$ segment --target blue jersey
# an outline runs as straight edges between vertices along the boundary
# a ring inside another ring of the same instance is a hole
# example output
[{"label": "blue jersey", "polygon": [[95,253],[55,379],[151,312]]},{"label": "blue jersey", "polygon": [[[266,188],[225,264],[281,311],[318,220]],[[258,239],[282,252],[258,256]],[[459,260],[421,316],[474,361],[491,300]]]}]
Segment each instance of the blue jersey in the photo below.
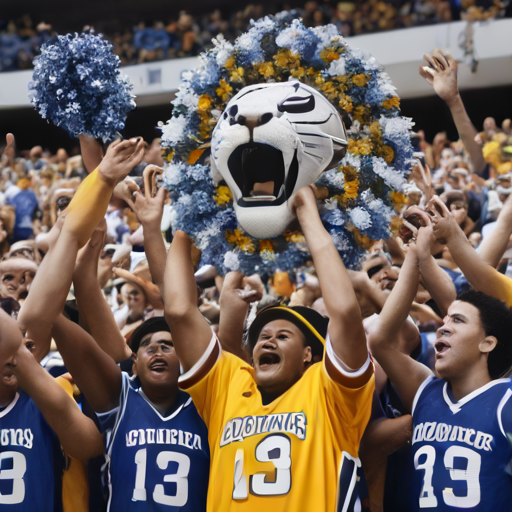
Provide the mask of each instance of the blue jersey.
[{"label": "blue jersey", "polygon": [[508,437],[512,434],[512,392],[510,379],[497,379],[476,390],[457,402],[451,396],[449,384],[445,380],[429,377],[420,387],[415,398],[413,408],[412,469],[414,476],[414,500],[410,510],[451,512],[461,509],[482,512],[503,512],[512,511],[512,481],[511,472],[512,448]]},{"label": "blue jersey", "polygon": [[123,383],[119,407],[108,413],[98,415],[103,430],[107,432],[107,446],[109,499],[108,510],[114,512],[156,511],[161,512],[205,512],[209,473],[210,459],[207,430],[189,395],[180,390],[173,412],[164,418],[144,396],[137,379],[130,381],[128,375],[123,373]]},{"label": "blue jersey", "polygon": [[24,391],[19,391],[11,403],[5,408],[0,410],[0,511],[5,512],[62,512],[62,477],[65,461],[58,437],[46,421],[31,398]]}]

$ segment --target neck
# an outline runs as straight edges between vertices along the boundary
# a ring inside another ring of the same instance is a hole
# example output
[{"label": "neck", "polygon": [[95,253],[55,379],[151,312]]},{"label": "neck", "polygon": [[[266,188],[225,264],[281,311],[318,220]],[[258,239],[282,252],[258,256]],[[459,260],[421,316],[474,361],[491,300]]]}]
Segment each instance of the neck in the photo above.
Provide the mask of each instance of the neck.
[{"label": "neck", "polygon": [[179,390],[177,386],[173,386],[172,388],[167,388],[163,391],[149,388],[140,388],[146,397],[151,403],[164,417],[174,404],[178,396]]},{"label": "neck", "polygon": [[472,369],[472,372],[467,372],[459,378],[449,380],[453,397],[457,402],[474,391],[487,384],[492,381],[487,368],[487,362],[485,368]]},{"label": "neck", "polygon": [[16,389],[8,388],[1,389],[0,387],[0,407],[3,408],[8,406],[13,400],[16,394]]}]

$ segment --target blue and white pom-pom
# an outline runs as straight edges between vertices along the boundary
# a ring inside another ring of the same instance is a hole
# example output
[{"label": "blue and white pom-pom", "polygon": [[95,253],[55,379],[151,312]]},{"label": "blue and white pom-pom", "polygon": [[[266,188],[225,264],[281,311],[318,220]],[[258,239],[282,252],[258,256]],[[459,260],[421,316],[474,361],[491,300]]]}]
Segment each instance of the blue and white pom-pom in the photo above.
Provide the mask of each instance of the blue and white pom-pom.
[{"label": "blue and white pom-pom", "polygon": [[42,117],[65,129],[75,136],[85,134],[104,141],[112,140],[117,132],[123,129],[128,112],[136,106],[131,91],[133,87],[128,78],[122,75],[119,69],[120,58],[112,52],[112,45],[100,35],[89,33],[80,34],[58,36],[57,41],[51,41],[42,46],[41,53],[34,61],[33,81],[29,83],[29,95],[31,102]]}]

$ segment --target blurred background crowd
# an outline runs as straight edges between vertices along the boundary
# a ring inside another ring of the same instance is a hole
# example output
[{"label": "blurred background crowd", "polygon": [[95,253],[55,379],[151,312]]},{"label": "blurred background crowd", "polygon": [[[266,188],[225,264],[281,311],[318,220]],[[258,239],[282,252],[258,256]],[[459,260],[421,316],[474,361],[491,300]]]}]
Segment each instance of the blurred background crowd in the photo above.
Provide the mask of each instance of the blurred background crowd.
[{"label": "blurred background crowd", "polygon": [[[116,23],[99,20],[93,26],[96,32],[102,33],[113,43],[115,53],[120,57],[122,65],[135,64],[165,59],[194,56],[210,47],[212,38],[221,33],[227,40],[233,40],[248,29],[251,20],[281,10],[295,10],[303,19],[306,26],[318,26],[330,23],[336,25],[340,33],[346,37],[368,33],[454,21],[462,18],[471,21],[500,16],[510,17],[508,1],[490,0],[363,0],[336,2],[329,0],[322,2],[310,0],[301,5],[286,2],[277,9],[259,4],[249,4],[242,10],[221,12],[218,8],[202,15],[192,15],[184,11],[179,12],[174,19],[155,19],[144,21],[132,26],[121,20]],[[42,44],[56,36],[49,19],[35,21],[28,13],[19,19],[2,20],[0,15],[0,71],[31,69],[33,58],[37,55]],[[59,33],[70,32],[69,27],[59,27]]]}]

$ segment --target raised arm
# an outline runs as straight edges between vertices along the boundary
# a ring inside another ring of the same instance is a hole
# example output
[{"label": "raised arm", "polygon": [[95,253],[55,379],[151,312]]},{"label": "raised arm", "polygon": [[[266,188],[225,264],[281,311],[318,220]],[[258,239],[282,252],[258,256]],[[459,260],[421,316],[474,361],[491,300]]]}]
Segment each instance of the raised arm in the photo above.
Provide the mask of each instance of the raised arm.
[{"label": "raised arm", "polygon": [[508,304],[512,304],[512,280],[483,261],[471,245],[457,223],[455,219],[444,203],[435,195],[429,206],[433,216],[434,234],[440,243],[446,243],[452,257],[470,284],[477,290],[500,299]]},{"label": "raised arm", "polygon": [[101,455],[104,451],[103,438],[92,420],[83,414],[71,396],[57,383],[53,377],[42,368],[24,345],[16,354],[16,364],[14,368],[20,387],[31,397],[49,424],[56,433],[65,452],[73,458],[84,460]]},{"label": "raised arm", "polygon": [[4,310],[0,308],[0,364],[3,366],[7,360],[9,360],[18,350],[22,341],[22,338],[20,330],[15,320],[8,315]]},{"label": "raised arm", "polygon": [[47,340],[53,323],[62,310],[69,290],[78,250],[86,244],[98,224],[105,214],[114,187],[142,158],[144,150],[142,143],[136,139],[115,142],[109,146],[107,153],[100,166],[89,175],[81,184],[68,207],[62,230],[55,244],[49,251],[43,261],[31,286],[30,293],[21,310],[17,321],[21,328],[32,340]]},{"label": "raised arm", "polygon": [[81,252],[77,261],[73,275],[74,290],[80,316],[80,321],[84,320],[84,325],[95,341],[116,363],[131,357],[131,351],[117,325],[111,310],[100,288],[97,276],[98,261],[103,245],[106,229],[106,223],[103,219],[94,232],[89,242]]},{"label": "raised arm", "polygon": [[416,294],[419,280],[418,260],[415,246],[411,245],[408,251],[397,282],[377,320],[371,325],[369,335],[369,345],[373,355],[395,386],[406,408],[411,411],[415,395],[420,385],[431,373],[428,368],[400,351],[396,334],[402,327],[407,318],[411,305]]},{"label": "raised arm", "polygon": [[97,140],[92,137],[83,134],[79,136],[81,154],[83,162],[87,172],[90,173],[99,166],[103,158],[103,149],[101,144]]},{"label": "raised arm", "polygon": [[251,361],[247,351],[243,348],[242,343],[246,317],[250,303],[262,299],[264,292],[264,286],[258,275],[256,275],[246,278],[240,272],[229,272],[224,279],[219,302],[220,308],[219,335],[218,336],[222,348],[227,351],[236,355],[247,362]]},{"label": "raised arm", "polygon": [[335,355],[348,367],[355,370],[361,368],[368,359],[368,352],[365,332],[363,326],[361,312],[349,275],[338,253],[330,236],[324,227],[319,216],[315,193],[311,187],[303,187],[297,194],[295,200],[296,213],[307,242],[308,247],[313,258],[323,297],[330,321],[329,326],[329,335]]},{"label": "raised arm", "polygon": [[58,349],[63,358],[65,364],[79,388],[87,398],[93,410],[99,413],[110,411],[119,405],[119,400],[122,384],[122,377],[120,369],[112,358],[98,346],[92,337],[79,326],[62,315],[60,315],[53,325],[52,334],[57,344]]},{"label": "raised arm", "polygon": [[423,284],[436,304],[440,311],[442,318],[446,315],[449,307],[456,297],[456,292],[455,287],[450,277],[436,262],[431,253],[432,248],[436,242],[436,239],[433,232],[433,226],[429,216],[425,214],[427,221],[425,227],[421,227],[418,232],[416,239],[416,244],[419,263],[419,268]]},{"label": "raised arm", "polygon": [[151,275],[154,283],[162,290],[164,276],[167,253],[161,230],[160,228],[162,219],[165,196],[166,192],[162,186],[158,191],[155,197],[151,197],[151,190],[145,190],[145,196],[138,192],[134,192],[132,198],[126,200],[137,216],[143,228],[144,242],[144,248],[148,262]]},{"label": "raised arm", "polygon": [[421,66],[419,70],[421,76],[432,86],[439,97],[445,101],[451,111],[452,117],[465,148],[469,155],[473,168],[473,172],[478,174],[482,172],[486,165],[480,145],[474,140],[478,132],[472,123],[466,111],[458,90],[457,77],[458,64],[450,54],[444,54],[439,50],[435,50],[430,54],[425,54],[424,57],[428,64],[427,66]]},{"label": "raised arm", "polygon": [[207,348],[212,336],[212,332],[207,322],[201,314],[197,305],[197,288],[194,276],[194,271],[191,259],[191,242],[185,233],[181,231],[176,231],[167,258],[164,279],[164,316],[170,328],[174,347],[185,372],[191,369],[200,359]]},{"label": "raised arm", "polygon": [[478,249],[478,253],[481,257],[482,261],[495,268],[497,267],[507,248],[512,234],[512,195],[509,195],[502,209],[499,214],[495,228],[489,235],[485,237]]}]

